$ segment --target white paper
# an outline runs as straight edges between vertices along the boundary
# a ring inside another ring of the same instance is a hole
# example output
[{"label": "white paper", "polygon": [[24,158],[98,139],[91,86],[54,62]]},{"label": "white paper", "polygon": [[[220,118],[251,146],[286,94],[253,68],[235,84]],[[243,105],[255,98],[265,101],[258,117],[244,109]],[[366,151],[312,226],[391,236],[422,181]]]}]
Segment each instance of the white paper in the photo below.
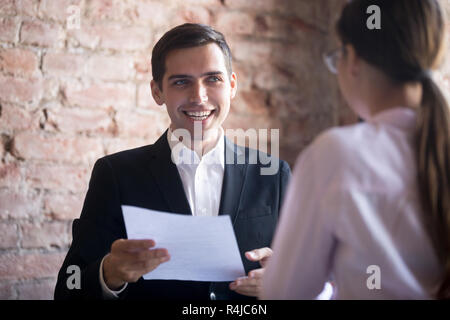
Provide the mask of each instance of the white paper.
[{"label": "white paper", "polygon": [[122,206],[122,210],[128,239],[153,239],[156,243],[155,248],[166,248],[171,256],[169,261],[161,264],[154,270],[144,275],[143,279],[185,280],[200,281],[233,281],[239,277],[245,276],[245,273],[230,218],[226,215],[211,217],[201,217],[169,213],[130,206]]}]

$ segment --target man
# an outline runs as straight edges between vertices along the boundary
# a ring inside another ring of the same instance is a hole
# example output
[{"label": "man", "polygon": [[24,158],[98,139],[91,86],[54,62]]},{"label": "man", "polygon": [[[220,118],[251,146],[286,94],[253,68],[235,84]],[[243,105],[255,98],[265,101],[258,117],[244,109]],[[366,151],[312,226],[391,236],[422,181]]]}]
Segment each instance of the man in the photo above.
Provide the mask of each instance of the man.
[{"label": "man", "polygon": [[[270,245],[290,172],[288,163],[272,158],[280,168],[275,174],[269,175],[260,174],[264,166],[260,162],[249,163],[249,149],[237,146],[224,137],[224,131],[221,126],[229,111],[231,99],[235,96],[237,85],[236,75],[232,71],[230,50],[222,34],[205,25],[185,24],[168,31],[154,47],[152,54],[152,73],[151,90],[156,103],[166,106],[171,122],[170,128],[161,136],[155,144],[106,156],[98,160],[95,164],[81,215],[73,224],[73,242],[59,273],[55,293],[55,299],[85,298],[90,299],[112,298],[135,299],[242,299],[258,296],[265,262],[271,254]],[[155,240],[127,240],[121,209],[121,205],[130,205],[168,212],[192,215],[230,215],[247,276],[230,283],[215,283],[190,281],[158,280],[143,280],[142,276],[170,260],[170,252],[162,248],[155,249]],[[73,265],[81,269],[81,282],[79,288],[70,289],[67,285],[71,273],[66,270]],[[190,164],[182,159],[194,159]]]}]

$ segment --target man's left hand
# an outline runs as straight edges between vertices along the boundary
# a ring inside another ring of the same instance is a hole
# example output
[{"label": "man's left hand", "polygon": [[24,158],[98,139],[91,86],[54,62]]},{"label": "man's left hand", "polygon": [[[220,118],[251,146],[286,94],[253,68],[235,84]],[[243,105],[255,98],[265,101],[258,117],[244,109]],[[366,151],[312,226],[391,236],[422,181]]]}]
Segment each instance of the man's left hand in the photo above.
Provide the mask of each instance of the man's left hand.
[{"label": "man's left hand", "polygon": [[261,289],[262,279],[264,272],[264,268],[268,260],[273,253],[271,249],[267,247],[263,248],[257,249],[251,251],[247,251],[245,255],[248,260],[256,262],[259,261],[262,268],[252,270],[248,274],[248,276],[244,277],[238,278],[233,282],[229,284],[230,289],[240,294],[248,296],[258,296]]}]

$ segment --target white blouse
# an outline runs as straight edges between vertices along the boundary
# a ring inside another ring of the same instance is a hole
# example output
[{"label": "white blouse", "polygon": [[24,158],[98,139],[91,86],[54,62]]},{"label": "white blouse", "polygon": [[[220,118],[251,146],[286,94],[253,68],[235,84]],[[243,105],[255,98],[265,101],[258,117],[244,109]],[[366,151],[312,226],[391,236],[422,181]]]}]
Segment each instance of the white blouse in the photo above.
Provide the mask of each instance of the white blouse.
[{"label": "white blouse", "polygon": [[274,253],[264,273],[262,299],[314,299],[321,291],[326,281],[332,281],[335,285],[334,299],[430,299],[438,286],[443,271],[424,226],[422,218],[424,214],[419,201],[414,136],[416,129],[416,112],[407,108],[396,108],[381,112],[367,122],[345,127],[330,129],[319,136],[298,158],[282,210],[281,218],[272,246]]}]

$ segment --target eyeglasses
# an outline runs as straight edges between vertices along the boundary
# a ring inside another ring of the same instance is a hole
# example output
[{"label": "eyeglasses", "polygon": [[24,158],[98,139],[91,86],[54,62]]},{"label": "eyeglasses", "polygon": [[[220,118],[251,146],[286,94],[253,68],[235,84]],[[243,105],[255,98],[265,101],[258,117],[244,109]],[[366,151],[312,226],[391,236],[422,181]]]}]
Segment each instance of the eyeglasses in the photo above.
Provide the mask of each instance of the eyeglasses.
[{"label": "eyeglasses", "polygon": [[333,51],[323,54],[323,59],[326,65],[330,72],[334,73],[332,74],[336,74],[338,73],[337,64],[342,55],[345,51],[345,47],[341,47],[339,48],[333,50]]}]

